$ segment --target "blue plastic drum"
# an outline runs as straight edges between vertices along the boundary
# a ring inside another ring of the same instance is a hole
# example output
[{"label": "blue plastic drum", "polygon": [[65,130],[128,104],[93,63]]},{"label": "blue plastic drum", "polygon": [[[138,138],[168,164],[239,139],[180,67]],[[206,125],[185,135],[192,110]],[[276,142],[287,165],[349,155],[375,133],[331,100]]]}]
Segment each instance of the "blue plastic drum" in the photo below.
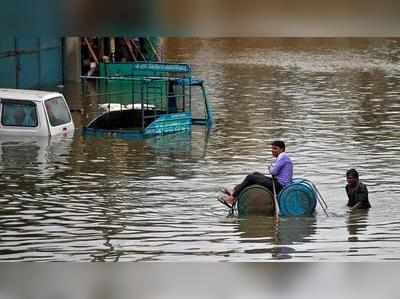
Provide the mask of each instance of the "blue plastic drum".
[{"label": "blue plastic drum", "polygon": [[300,179],[294,179],[292,183],[287,186],[279,193],[278,198],[278,202],[280,209],[280,216],[311,216],[314,212],[316,207],[317,199],[317,195],[315,190],[310,182],[306,180]]}]

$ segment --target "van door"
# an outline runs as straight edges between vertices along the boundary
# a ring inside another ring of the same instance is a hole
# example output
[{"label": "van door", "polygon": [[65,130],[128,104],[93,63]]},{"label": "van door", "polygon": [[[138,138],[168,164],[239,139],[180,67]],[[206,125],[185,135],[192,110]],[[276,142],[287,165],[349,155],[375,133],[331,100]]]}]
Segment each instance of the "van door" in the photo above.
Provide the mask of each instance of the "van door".
[{"label": "van door", "polygon": [[44,103],[48,121],[49,125],[50,135],[52,136],[62,134],[68,135],[72,135],[74,130],[74,126],[70,112],[67,104],[65,100],[62,96],[58,96],[47,100],[46,99]]}]

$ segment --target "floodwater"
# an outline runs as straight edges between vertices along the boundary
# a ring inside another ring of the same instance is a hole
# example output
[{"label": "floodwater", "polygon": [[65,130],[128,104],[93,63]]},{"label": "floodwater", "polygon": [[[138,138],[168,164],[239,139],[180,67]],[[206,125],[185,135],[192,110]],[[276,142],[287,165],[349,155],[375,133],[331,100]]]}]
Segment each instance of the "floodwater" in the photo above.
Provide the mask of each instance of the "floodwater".
[{"label": "floodwater", "polygon": [[[205,80],[214,115],[215,125],[211,131],[196,126],[190,134],[178,134],[138,141],[83,136],[80,128],[86,124],[97,104],[88,100],[80,101],[78,88],[64,88],[72,108],[82,110],[73,114],[77,129],[73,139],[0,140],[0,261],[362,261],[400,260],[400,175],[400,41],[393,39],[192,39],[168,39],[164,54],[167,60],[190,63],[196,76]],[[227,217],[228,210],[215,199],[222,185],[231,188],[251,171],[264,171],[270,160],[270,142],[275,139],[283,139],[295,164],[295,176],[310,179],[316,184],[328,205],[329,217],[318,206],[315,218],[283,218],[278,225],[269,217]],[[347,213],[344,188],[346,169],[356,167],[369,189],[372,208],[369,212]]]}]

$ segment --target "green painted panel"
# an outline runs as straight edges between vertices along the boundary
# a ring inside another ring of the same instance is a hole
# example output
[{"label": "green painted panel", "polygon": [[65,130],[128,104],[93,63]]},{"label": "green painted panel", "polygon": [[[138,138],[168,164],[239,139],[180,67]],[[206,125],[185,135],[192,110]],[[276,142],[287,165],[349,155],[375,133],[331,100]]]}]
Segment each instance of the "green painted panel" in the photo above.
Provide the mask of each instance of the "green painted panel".
[{"label": "green painted panel", "polygon": [[19,52],[19,65],[17,77],[18,79],[17,88],[28,89],[38,89],[40,86],[40,59],[39,52],[40,42],[39,38],[32,38],[17,38],[17,48]]},{"label": "green painted panel", "polygon": [[0,88],[16,88],[16,71],[15,64],[16,64],[15,60],[15,56],[11,56],[11,57],[4,58],[0,58]]},{"label": "green painted panel", "polygon": [[63,72],[62,49],[62,43],[60,39],[45,39],[41,38],[40,51],[40,76],[39,80],[40,82],[41,88],[46,88],[47,86],[50,88],[60,84],[63,82]]},{"label": "green painted panel", "polygon": [[11,37],[12,38],[2,38],[0,42],[0,88],[16,88],[16,68],[15,45],[15,38]]},{"label": "green painted panel", "polygon": [[13,37],[11,38],[4,38],[0,43],[0,87],[7,88],[47,89],[54,89],[56,85],[63,83],[63,66],[62,43],[61,39],[51,38],[37,38],[31,37],[17,38]]},{"label": "green painted panel", "polygon": [[[125,104],[136,103],[140,103],[142,99],[147,104],[155,105],[158,109],[167,110],[168,102],[168,93],[169,85],[168,78],[173,77],[185,78],[191,75],[191,71],[190,66],[186,64],[149,63],[148,63],[115,63],[111,64],[101,64],[99,69],[101,77],[122,77],[136,79],[131,81],[123,80],[103,80],[99,85],[101,90],[110,95],[103,101],[106,103],[121,103]],[[182,96],[176,95],[178,99],[182,101]],[[142,79],[147,78],[146,81]],[[153,78],[153,80],[148,79]]]}]

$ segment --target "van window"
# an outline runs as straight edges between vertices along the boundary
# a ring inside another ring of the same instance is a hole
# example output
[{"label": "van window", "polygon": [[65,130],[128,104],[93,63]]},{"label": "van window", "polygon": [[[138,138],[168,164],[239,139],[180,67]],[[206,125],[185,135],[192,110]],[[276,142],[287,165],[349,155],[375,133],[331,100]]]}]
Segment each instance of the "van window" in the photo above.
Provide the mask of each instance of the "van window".
[{"label": "van window", "polygon": [[58,97],[47,100],[45,103],[46,110],[49,118],[50,124],[53,126],[57,126],[65,124],[71,122],[71,119],[69,111],[67,106],[63,98],[61,97]]},{"label": "van window", "polygon": [[36,104],[31,101],[24,101],[8,99],[2,99],[1,101],[2,107],[1,122],[3,126],[33,127],[38,127],[38,122]]}]

